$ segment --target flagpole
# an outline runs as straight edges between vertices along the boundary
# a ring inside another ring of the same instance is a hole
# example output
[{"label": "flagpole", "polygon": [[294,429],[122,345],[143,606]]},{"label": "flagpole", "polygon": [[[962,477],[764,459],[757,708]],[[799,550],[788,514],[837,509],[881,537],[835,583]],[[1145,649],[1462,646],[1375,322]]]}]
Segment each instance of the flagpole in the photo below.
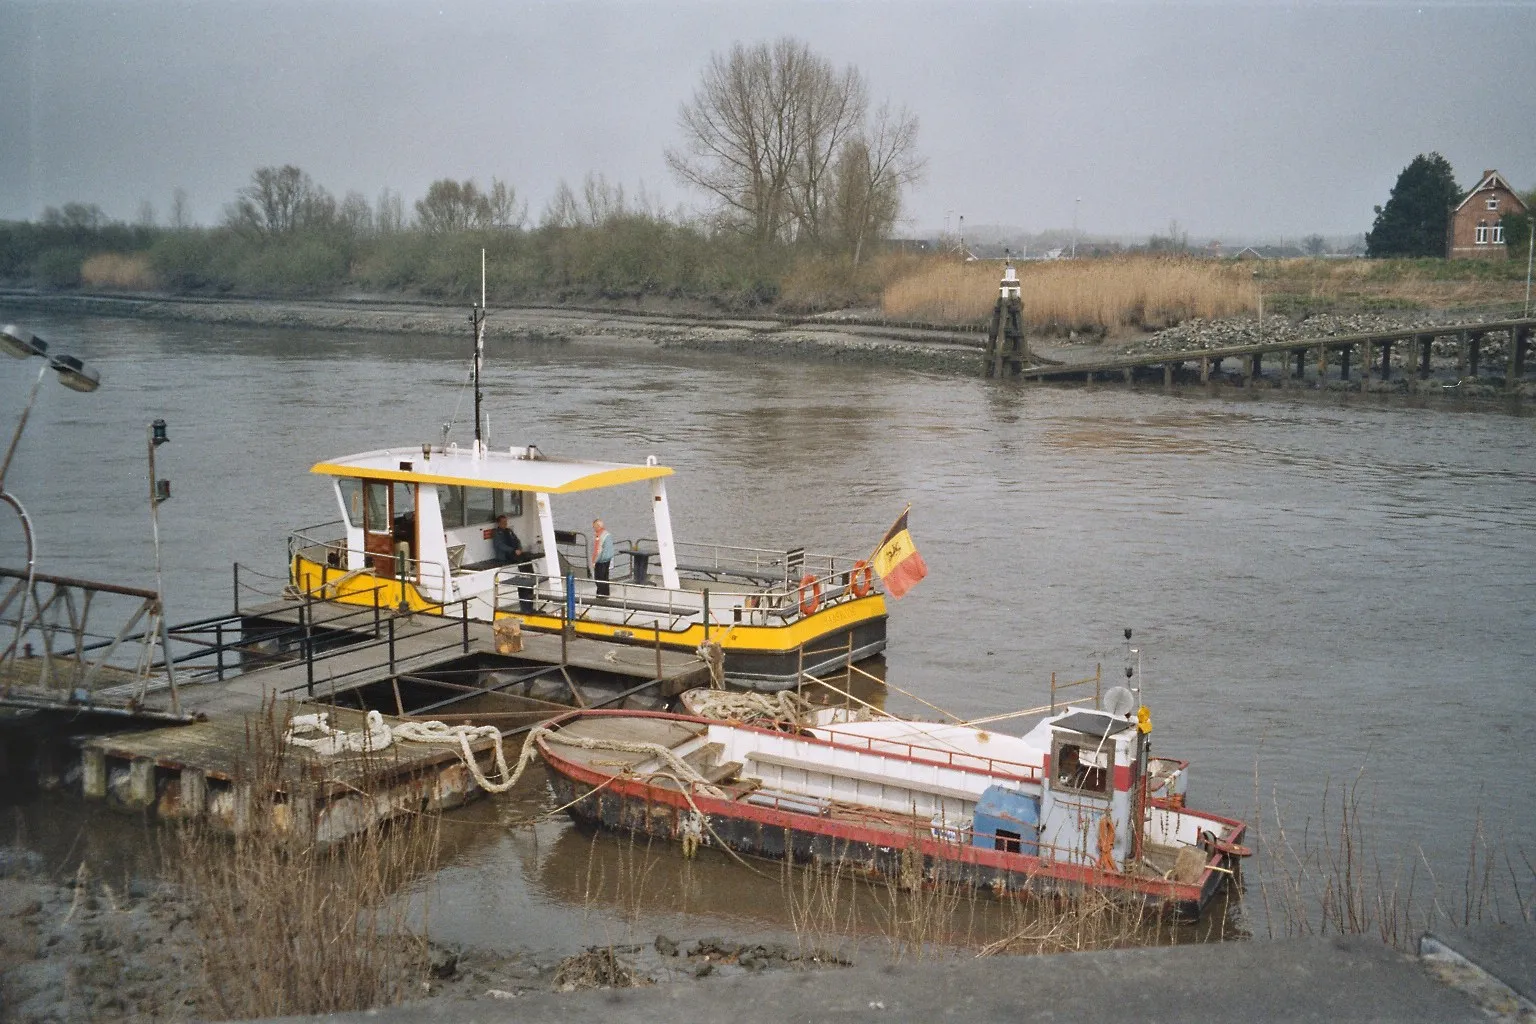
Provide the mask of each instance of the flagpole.
[{"label": "flagpole", "polygon": [[[871,553],[867,561],[872,564],[881,547],[883,547],[886,539],[890,532],[888,528],[887,534],[883,536]],[[894,527],[896,523],[900,521],[902,517],[907,515],[910,511],[912,505],[909,501],[905,507],[902,513],[898,515],[897,520],[894,520],[892,526]]]}]

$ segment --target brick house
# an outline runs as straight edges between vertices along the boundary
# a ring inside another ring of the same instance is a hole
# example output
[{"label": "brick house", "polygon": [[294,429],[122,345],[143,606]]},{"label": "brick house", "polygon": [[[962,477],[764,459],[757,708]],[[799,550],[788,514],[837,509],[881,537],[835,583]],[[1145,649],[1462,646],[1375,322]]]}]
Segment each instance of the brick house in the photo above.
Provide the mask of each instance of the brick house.
[{"label": "brick house", "polygon": [[1484,258],[1505,259],[1508,255],[1504,244],[1503,229],[1499,222],[1504,215],[1526,213],[1526,205],[1499,172],[1490,169],[1484,171],[1479,184],[1467,194],[1451,212],[1448,227],[1448,257],[1454,259]]}]

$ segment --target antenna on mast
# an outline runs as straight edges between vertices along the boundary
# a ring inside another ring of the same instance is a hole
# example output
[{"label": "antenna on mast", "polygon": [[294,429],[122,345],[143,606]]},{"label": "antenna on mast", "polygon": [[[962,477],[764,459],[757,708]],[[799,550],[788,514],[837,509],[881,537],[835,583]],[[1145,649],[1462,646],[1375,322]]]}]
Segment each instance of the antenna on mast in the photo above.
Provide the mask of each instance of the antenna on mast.
[{"label": "antenna on mast", "polygon": [[486,294],[485,249],[482,249],[482,291],[481,302],[478,307],[472,307],[471,320],[475,336],[475,346],[473,364],[474,406],[475,430],[474,434],[475,456],[483,456],[485,449],[482,428],[482,410],[481,373],[483,357],[483,347]]}]

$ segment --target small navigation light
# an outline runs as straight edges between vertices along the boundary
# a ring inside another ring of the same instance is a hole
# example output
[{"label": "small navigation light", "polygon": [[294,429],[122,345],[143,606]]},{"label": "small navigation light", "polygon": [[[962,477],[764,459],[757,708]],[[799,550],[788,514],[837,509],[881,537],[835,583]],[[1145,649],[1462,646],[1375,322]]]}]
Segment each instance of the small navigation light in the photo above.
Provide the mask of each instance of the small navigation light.
[{"label": "small navigation light", "polygon": [[155,419],[151,424],[152,436],[151,438],[153,445],[158,446],[169,442],[167,430],[167,425],[165,419]]}]

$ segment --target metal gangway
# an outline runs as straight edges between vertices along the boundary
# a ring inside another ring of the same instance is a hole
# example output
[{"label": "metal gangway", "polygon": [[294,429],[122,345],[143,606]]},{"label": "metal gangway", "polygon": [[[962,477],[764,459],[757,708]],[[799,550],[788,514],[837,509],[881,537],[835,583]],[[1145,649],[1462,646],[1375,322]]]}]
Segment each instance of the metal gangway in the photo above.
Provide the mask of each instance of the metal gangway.
[{"label": "metal gangway", "polygon": [[0,668],[0,708],[84,712],[163,721],[187,721],[192,717],[181,708],[174,661],[165,656],[171,639],[158,594],[152,590],[0,567]]}]

